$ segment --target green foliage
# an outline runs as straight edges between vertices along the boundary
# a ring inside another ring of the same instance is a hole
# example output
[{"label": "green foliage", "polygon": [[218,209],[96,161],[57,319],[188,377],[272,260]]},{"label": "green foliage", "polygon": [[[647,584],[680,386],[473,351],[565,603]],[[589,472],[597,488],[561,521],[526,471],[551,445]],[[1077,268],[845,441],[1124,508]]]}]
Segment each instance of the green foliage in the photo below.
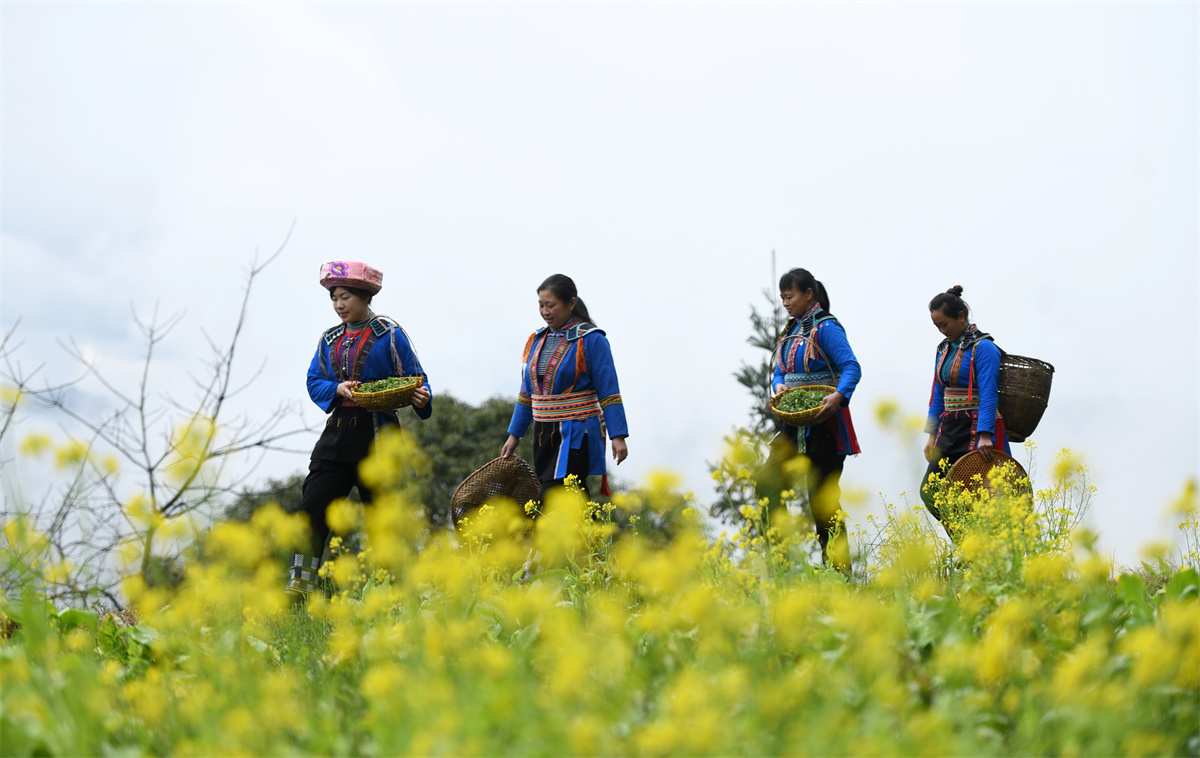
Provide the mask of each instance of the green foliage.
[{"label": "green foliage", "polygon": [[[1067,546],[1056,529],[1087,496],[1069,467],[1034,509],[1025,487],[953,495],[964,515],[962,547],[935,547],[916,516],[891,509],[855,582],[796,558],[808,531],[765,523],[730,540],[708,540],[693,502],[663,474],[605,506],[556,490],[532,523],[511,501],[486,505],[459,534],[431,533],[406,481],[403,437],[394,434],[369,466],[383,505],[361,514],[370,546],[359,554],[340,553],[327,569],[340,592],[310,597],[308,607],[289,606],[272,563],[299,521],[276,508],[262,508],[247,522],[218,524],[179,588],[151,587],[136,575],[125,584],[141,619],[58,610],[28,587],[20,601],[0,605],[9,638],[0,642],[0,755],[251,754],[478,755],[1195,755],[1200,748],[1200,576],[1193,565],[1175,568],[1157,589],[1132,572],[1113,579],[1111,565],[1084,540]],[[28,529],[11,528],[2,561],[23,563],[16,576],[54,570],[28,561],[41,537]],[[642,517],[654,512],[669,527],[646,536],[638,528],[616,529],[617,508]]]},{"label": "green foliage", "polygon": [[405,423],[404,428],[412,433],[416,441],[429,458],[432,467],[429,475],[417,483],[431,526],[444,527],[450,524],[450,503],[453,492],[464,479],[483,464],[499,456],[500,449],[505,439],[515,403],[514,398],[492,397],[475,406],[443,393],[436,396],[434,413],[428,420]]},{"label": "green foliage", "polygon": [[770,409],[774,368],[772,357],[788,318],[776,297],[769,290],[762,290],[766,305],[761,313],[752,303],[750,316],[751,332],[746,342],[764,352],[759,360],[752,363],[743,363],[735,375],[738,382],[749,391],[753,399],[751,414],[746,428],[754,434],[767,435],[775,431],[777,422]]},{"label": "green foliage", "polygon": [[[735,468],[739,470],[743,480],[758,480],[763,473],[762,467],[768,459],[770,441],[781,425],[771,411],[773,368],[772,357],[788,318],[774,295],[768,289],[762,292],[766,305],[762,311],[751,303],[751,332],[746,342],[762,351],[759,361],[751,363],[744,362],[734,375],[740,385],[746,388],[752,398],[751,411],[746,425],[735,429],[724,440],[727,448],[744,451],[739,455],[754,459],[752,463],[740,462]],[[729,482],[737,479],[721,469],[729,469],[727,460],[709,466],[717,483],[718,498],[709,507],[710,514],[725,521],[734,521],[742,507],[757,505],[756,487],[730,487]],[[753,452],[745,453],[751,447]]]},{"label": "green foliage", "polygon": [[225,520],[248,521],[255,512],[269,503],[276,503],[287,513],[297,513],[301,510],[302,492],[305,475],[300,472],[283,479],[270,478],[259,489],[243,489],[226,510]]},{"label": "green foliage", "polygon": [[355,391],[359,393],[373,393],[410,386],[418,381],[416,377],[390,377],[383,379],[362,384],[355,388]]},{"label": "green foliage", "polygon": [[[1200,744],[1200,573],[1182,566],[1156,591],[1132,572],[1111,580],[1109,564],[1089,549],[1059,552],[1041,532],[1016,570],[968,577],[975,564],[955,565],[962,555],[930,554],[905,514],[889,511],[873,572],[850,584],[840,574],[787,558],[788,535],[765,540],[749,531],[732,542],[708,542],[692,505],[660,477],[608,506],[587,503],[567,492],[550,499],[529,532],[527,519],[510,504],[484,506],[456,543],[437,535],[414,554],[412,525],[425,520],[417,506],[400,499],[366,517],[372,545],[390,543],[403,555],[384,570],[366,553],[339,555],[332,569],[343,589],[330,599],[313,597],[307,607],[288,607],[272,577],[260,576],[290,518],[275,508],[211,534],[205,564],[192,563],[179,590],[129,585],[145,615],[136,626],[117,616],[60,611],[28,591],[21,603],[5,602],[3,620],[18,627],[0,647],[0,753],[5,754],[584,754],[823,754],[1196,754]],[[616,506],[632,513],[658,512],[673,527],[649,538],[612,522]],[[1022,508],[996,506],[982,529],[1025,523]],[[978,498],[975,508],[1011,500],[1002,493]]]},{"label": "green foliage", "polygon": [[789,413],[796,413],[801,412],[819,407],[828,393],[821,390],[809,390],[798,388],[787,391],[775,406],[778,410]]}]

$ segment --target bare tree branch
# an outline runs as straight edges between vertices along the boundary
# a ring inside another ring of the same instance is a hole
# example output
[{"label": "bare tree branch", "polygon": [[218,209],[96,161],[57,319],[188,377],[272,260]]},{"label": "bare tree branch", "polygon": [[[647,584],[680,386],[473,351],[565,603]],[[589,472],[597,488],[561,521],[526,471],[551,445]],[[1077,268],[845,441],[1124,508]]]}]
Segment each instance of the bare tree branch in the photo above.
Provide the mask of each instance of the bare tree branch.
[{"label": "bare tree branch", "polygon": [[[75,340],[59,341],[61,348],[84,369],[81,377],[31,390],[32,373],[23,372],[15,360],[17,323],[0,338],[0,381],[12,386],[17,397],[0,409],[0,440],[9,433],[18,416],[16,399],[33,396],[84,434],[77,437],[64,428],[79,457],[38,503],[5,503],[0,515],[24,512],[47,536],[48,548],[58,560],[69,557],[79,564],[65,579],[46,589],[49,597],[84,599],[91,594],[119,606],[114,559],[123,544],[132,539],[142,543],[141,570],[146,575],[154,561],[175,559],[154,535],[155,526],[141,523],[142,519],[185,517],[195,528],[244,482],[268,451],[296,452],[282,442],[310,431],[293,405],[285,404],[257,423],[240,415],[226,419],[230,400],[246,391],[265,374],[265,360],[243,381],[233,375],[240,341],[247,328],[249,308],[256,278],[285,250],[295,226],[294,220],[280,246],[263,261],[256,253],[248,269],[235,325],[222,346],[201,330],[211,349],[202,376],[191,376],[196,395],[190,404],[152,387],[152,368],[159,362],[160,346],[184,319],[182,311],[162,318],[158,303],[146,319],[131,306],[132,317],[145,346],[135,387],[109,377]],[[73,401],[71,391],[84,380],[94,381],[114,407],[98,414]],[[125,507],[135,493],[145,496],[147,514],[138,518]],[[249,466],[233,476],[231,462],[259,453]],[[106,460],[113,455],[121,471]]]}]

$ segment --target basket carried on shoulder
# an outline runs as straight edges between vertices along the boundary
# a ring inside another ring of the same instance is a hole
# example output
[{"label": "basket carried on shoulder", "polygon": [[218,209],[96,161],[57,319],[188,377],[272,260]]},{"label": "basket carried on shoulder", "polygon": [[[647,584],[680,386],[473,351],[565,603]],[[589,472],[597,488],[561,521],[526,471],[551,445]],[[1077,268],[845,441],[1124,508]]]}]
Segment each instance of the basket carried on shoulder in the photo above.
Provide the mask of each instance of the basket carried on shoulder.
[{"label": "basket carried on shoulder", "polygon": [[1004,420],[1009,442],[1022,442],[1034,432],[1047,406],[1054,369],[1051,364],[1035,359],[1016,355],[1006,354],[1002,357],[998,381],[999,397],[999,411]]},{"label": "basket carried on shoulder", "polygon": [[492,499],[499,497],[508,497],[523,507],[528,501],[541,499],[541,484],[530,464],[521,458],[514,456],[507,458],[497,458],[486,463],[466,478],[455,490],[451,499],[451,516],[456,529],[462,518]]},{"label": "basket carried on shoulder", "polygon": [[822,406],[798,412],[789,412],[780,410],[777,406],[779,402],[787,393],[798,390],[821,391],[827,395],[836,391],[835,387],[824,385],[809,385],[785,390],[772,397],[770,404],[770,408],[774,415],[791,426],[802,427],[813,426],[816,422],[816,417],[820,413]]},{"label": "basket carried on shoulder", "polygon": [[[992,489],[989,474],[994,467],[1010,465],[1015,468],[1015,479],[1028,479],[1027,473],[1018,461],[1002,451],[993,449],[991,461],[986,461],[978,450],[969,452],[952,465],[946,475],[946,481],[957,483],[970,490]],[[974,479],[978,474],[979,480]]]},{"label": "basket carried on shoulder", "polygon": [[414,377],[399,377],[403,379],[414,379],[414,382],[402,386],[376,392],[361,392],[356,389],[351,391],[354,402],[359,406],[371,411],[384,411],[393,410],[408,406],[416,389],[424,385],[424,376],[416,376]]}]

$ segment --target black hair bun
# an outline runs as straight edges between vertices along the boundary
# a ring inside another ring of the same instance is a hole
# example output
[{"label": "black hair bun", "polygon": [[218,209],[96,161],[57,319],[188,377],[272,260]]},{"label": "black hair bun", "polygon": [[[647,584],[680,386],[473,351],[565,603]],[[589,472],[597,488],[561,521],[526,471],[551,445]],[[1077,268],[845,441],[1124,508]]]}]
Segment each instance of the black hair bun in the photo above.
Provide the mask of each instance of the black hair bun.
[{"label": "black hair bun", "polygon": [[964,288],[960,285],[955,285],[946,291],[947,293],[955,296],[961,297]]}]

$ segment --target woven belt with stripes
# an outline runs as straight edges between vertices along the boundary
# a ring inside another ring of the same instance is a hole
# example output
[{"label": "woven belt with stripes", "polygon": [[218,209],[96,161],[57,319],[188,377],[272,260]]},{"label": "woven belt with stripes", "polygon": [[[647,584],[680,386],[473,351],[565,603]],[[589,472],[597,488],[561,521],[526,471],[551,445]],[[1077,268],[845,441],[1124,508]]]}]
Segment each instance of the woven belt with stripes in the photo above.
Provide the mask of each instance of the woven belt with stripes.
[{"label": "woven belt with stripes", "polygon": [[944,411],[965,411],[978,409],[979,405],[979,392],[971,388],[953,388],[947,387],[944,391]]},{"label": "woven belt with stripes", "polygon": [[784,376],[784,383],[787,389],[792,389],[799,387],[819,385],[830,386],[837,386],[836,377],[829,371],[819,371],[821,372],[797,373],[786,373]]},{"label": "woven belt with stripes", "polygon": [[597,395],[593,390],[555,395],[531,395],[533,420],[544,422],[557,422],[575,420],[584,420],[601,414],[601,407]]}]

